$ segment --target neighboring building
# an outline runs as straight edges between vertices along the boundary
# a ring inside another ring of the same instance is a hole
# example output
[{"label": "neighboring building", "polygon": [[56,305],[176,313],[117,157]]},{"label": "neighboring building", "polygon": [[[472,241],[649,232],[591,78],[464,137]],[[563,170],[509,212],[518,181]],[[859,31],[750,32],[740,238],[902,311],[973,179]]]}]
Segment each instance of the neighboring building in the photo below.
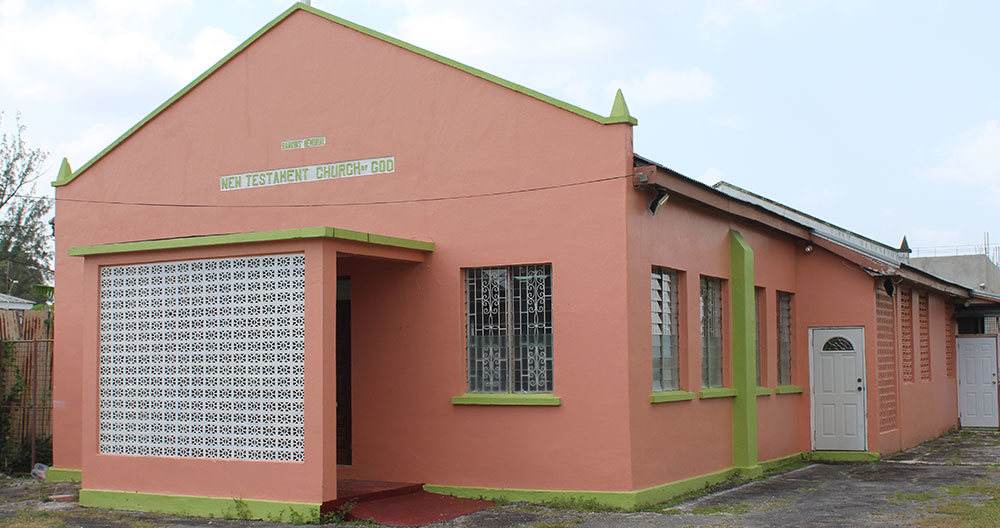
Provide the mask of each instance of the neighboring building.
[{"label": "neighboring building", "polygon": [[594,114],[297,3],[75,173],[65,163],[57,181],[59,317],[56,331],[54,477],[82,479],[81,504],[221,515],[238,499],[256,517],[316,512],[337,500],[338,478],[418,482],[439,493],[535,500],[578,497],[623,507],[651,503],[808,453],[818,458],[871,459],[930,439],[958,424],[953,306],[970,298],[970,290],[907,266],[890,248],[740,192],[703,185],[632,153],[632,118],[619,92],[608,117]]},{"label": "neighboring building", "polygon": [[29,310],[33,308],[35,304],[33,301],[28,300],[5,294],[0,294],[0,309],[15,310]]},{"label": "neighboring building", "polygon": [[935,275],[957,283],[974,290],[979,290],[1000,295],[1000,268],[985,254],[972,254],[970,255],[936,256],[928,257],[911,257],[907,260],[908,264]]}]

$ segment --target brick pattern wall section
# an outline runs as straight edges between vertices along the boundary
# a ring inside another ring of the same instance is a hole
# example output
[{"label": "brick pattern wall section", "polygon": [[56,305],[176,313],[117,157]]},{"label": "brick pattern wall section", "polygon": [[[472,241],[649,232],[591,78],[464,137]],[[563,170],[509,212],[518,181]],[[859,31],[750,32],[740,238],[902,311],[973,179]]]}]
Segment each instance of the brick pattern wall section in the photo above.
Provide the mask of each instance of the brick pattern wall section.
[{"label": "brick pattern wall section", "polygon": [[928,295],[919,293],[918,300],[919,343],[919,356],[920,378],[923,381],[931,381],[931,360],[929,330],[929,314]]},{"label": "brick pattern wall section", "polygon": [[954,305],[948,301],[945,305],[944,328],[946,363],[946,374],[948,378],[954,378],[956,375],[956,331],[954,317]]},{"label": "brick pattern wall section", "polygon": [[902,379],[904,383],[914,381],[914,360],[912,308],[912,294],[910,290],[901,288],[899,292],[900,297],[901,329]]},{"label": "brick pattern wall section", "polygon": [[877,350],[877,383],[879,432],[885,432],[897,429],[896,366],[894,348],[894,306],[893,299],[882,288],[876,287],[876,328]]}]

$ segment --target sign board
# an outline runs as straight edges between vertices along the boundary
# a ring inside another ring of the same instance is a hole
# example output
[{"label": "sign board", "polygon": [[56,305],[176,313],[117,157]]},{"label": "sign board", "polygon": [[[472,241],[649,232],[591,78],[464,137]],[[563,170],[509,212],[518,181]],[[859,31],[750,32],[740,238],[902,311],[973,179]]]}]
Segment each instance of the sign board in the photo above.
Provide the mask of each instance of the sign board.
[{"label": "sign board", "polygon": [[222,176],[220,178],[220,191],[228,191],[331,179],[378,174],[394,173],[395,161],[394,156],[337,162],[326,164],[263,171]]},{"label": "sign board", "polygon": [[326,144],[326,139],[325,135],[320,137],[316,137],[300,139],[281,141],[281,150],[289,150],[314,147],[322,146]]}]

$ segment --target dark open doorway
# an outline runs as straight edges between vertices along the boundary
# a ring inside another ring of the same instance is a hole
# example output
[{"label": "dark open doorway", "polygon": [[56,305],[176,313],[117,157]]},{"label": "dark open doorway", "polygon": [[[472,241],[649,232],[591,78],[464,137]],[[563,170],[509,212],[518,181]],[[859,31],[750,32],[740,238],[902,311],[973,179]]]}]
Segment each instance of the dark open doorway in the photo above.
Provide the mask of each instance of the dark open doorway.
[{"label": "dark open doorway", "polygon": [[352,465],[352,438],[351,367],[351,298],[350,278],[338,278],[337,285],[336,349],[337,429],[337,465]]}]

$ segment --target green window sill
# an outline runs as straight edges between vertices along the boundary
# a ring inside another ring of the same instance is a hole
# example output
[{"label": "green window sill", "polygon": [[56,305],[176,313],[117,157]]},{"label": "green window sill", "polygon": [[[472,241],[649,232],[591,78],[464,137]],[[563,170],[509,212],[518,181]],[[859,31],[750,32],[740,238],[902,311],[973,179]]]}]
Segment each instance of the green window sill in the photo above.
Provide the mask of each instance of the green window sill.
[{"label": "green window sill", "polygon": [[661,391],[653,392],[650,398],[651,403],[658,403],[693,400],[696,396],[695,393],[679,390],[672,390],[668,391]]},{"label": "green window sill", "polygon": [[801,386],[793,385],[778,385],[775,390],[777,394],[792,394],[803,393],[803,389]]},{"label": "green window sill", "polygon": [[720,398],[726,398],[735,397],[737,393],[736,389],[730,388],[707,388],[700,391],[699,396],[700,399]]},{"label": "green window sill", "polygon": [[456,405],[493,405],[516,406],[557,406],[561,405],[561,398],[557,397],[550,393],[518,394],[501,393],[497,394],[483,393],[467,393],[459,396],[452,397],[451,402]]},{"label": "green window sill", "polygon": [[767,396],[771,395],[775,393],[775,389],[768,388],[764,387],[759,387],[759,385],[756,389],[756,396]]}]

